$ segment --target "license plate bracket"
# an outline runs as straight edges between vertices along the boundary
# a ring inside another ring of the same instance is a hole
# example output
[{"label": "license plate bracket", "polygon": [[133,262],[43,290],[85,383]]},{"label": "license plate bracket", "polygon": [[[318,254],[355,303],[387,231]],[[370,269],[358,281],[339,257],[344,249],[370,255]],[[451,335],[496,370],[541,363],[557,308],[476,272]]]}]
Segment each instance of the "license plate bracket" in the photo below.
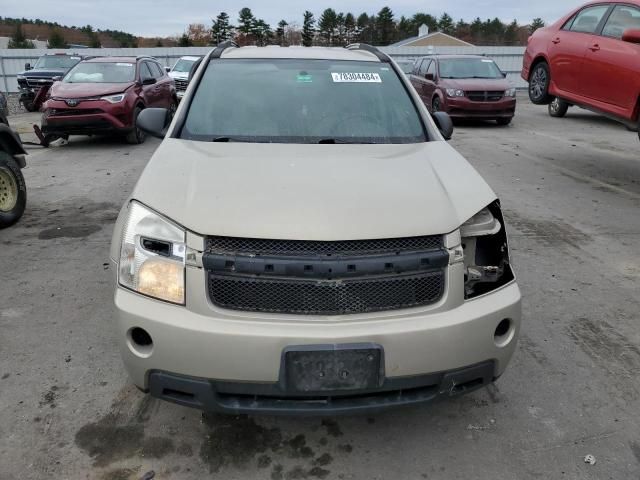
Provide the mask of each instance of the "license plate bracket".
[{"label": "license plate bracket", "polygon": [[281,379],[285,391],[298,393],[311,394],[318,393],[325,394],[345,392],[352,392],[360,390],[373,390],[381,386],[384,376],[384,356],[382,346],[374,344],[351,344],[349,345],[320,345],[288,347],[283,353]]}]

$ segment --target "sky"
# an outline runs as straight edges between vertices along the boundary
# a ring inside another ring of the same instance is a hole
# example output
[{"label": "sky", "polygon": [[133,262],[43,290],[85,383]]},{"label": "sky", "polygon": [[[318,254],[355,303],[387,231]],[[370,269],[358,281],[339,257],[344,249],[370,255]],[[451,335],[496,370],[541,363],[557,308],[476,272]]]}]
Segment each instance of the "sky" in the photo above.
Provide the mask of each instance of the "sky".
[{"label": "sky", "polygon": [[69,26],[81,26],[89,24],[96,28],[120,30],[139,36],[172,36],[181,34],[190,23],[203,23],[209,27],[212,18],[222,11],[227,11],[233,22],[237,22],[237,12],[244,6],[251,8],[255,16],[264,19],[274,27],[280,19],[301,24],[303,11],[308,9],[318,17],[325,8],[333,8],[339,12],[353,12],[356,16],[363,12],[375,14],[384,6],[390,6],[397,19],[402,15],[409,16],[418,11],[438,16],[447,11],[456,21],[461,18],[468,21],[478,17],[484,19],[497,17],[506,22],[515,19],[525,25],[538,16],[550,24],[574,7],[582,4],[585,0],[538,0],[531,2],[520,0],[451,0],[447,2],[440,0],[341,0],[304,1],[296,0],[273,0],[269,2],[257,0],[109,0],[32,0],[23,3],[13,0],[0,0],[0,16],[48,20]]}]

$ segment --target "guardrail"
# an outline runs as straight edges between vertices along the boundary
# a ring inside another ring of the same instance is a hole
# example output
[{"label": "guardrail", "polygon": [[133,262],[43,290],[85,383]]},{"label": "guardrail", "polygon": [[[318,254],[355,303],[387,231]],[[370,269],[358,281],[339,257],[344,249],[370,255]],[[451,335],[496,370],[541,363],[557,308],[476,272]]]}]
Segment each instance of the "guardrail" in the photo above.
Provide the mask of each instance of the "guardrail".
[{"label": "guardrail", "polygon": [[[181,57],[187,55],[204,55],[210,51],[212,47],[178,47],[166,48],[136,48],[63,50],[57,49],[46,50],[40,49],[22,50],[0,49],[0,90],[9,93],[18,91],[17,74],[23,71],[25,62],[35,63],[41,55],[54,53],[76,53],[84,55],[109,56],[126,56],[149,55],[155,57],[166,66],[171,66]],[[508,78],[516,88],[526,88],[526,83],[520,77],[520,71],[525,47],[381,47],[381,50],[400,61],[412,61],[419,57],[431,54],[481,54],[493,59],[503,71],[507,73]]]}]

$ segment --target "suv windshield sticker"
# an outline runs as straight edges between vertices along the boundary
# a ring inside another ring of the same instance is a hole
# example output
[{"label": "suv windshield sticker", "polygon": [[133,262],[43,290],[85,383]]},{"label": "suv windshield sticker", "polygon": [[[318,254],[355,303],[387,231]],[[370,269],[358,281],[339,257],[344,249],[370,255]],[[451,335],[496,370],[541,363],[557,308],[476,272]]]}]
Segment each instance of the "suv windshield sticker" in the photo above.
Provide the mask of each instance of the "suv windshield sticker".
[{"label": "suv windshield sticker", "polygon": [[307,74],[303,73],[301,73],[297,75],[297,82],[304,83],[311,83],[313,82],[313,78],[312,75]]},{"label": "suv windshield sticker", "polygon": [[334,83],[341,83],[345,82],[352,83],[382,83],[381,76],[377,73],[359,73],[339,72],[341,73],[332,72],[331,74]]}]

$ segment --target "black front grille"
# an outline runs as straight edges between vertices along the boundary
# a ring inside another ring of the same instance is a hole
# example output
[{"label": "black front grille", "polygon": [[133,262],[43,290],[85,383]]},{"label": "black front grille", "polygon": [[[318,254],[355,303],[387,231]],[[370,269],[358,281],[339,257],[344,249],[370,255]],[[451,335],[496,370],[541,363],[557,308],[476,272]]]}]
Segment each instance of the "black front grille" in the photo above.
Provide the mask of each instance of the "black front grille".
[{"label": "black front grille", "polygon": [[470,100],[474,101],[485,102],[495,102],[501,100],[504,96],[504,91],[471,91],[467,92],[467,96]]},{"label": "black front grille", "polygon": [[227,309],[259,312],[315,315],[335,315],[365,313],[423,306],[434,303],[442,297],[446,278],[442,270],[411,275],[399,275],[351,280],[321,281],[294,279],[278,279],[274,278],[208,274],[208,288],[210,299],[215,304]]},{"label": "black front grille", "polygon": [[26,83],[29,88],[39,88],[45,86],[49,86],[53,84],[53,80],[49,78],[26,77]]},{"label": "black front grille", "polygon": [[229,237],[208,237],[206,244],[206,253],[242,253],[256,255],[278,255],[311,256],[325,255],[330,256],[350,256],[367,255],[379,253],[389,253],[434,250],[443,247],[443,237],[440,235],[428,236],[366,240],[327,241],[278,240]]},{"label": "black front grille", "polygon": [[188,86],[188,81],[186,80],[174,79],[177,92],[178,91],[186,91],[186,90]]}]

